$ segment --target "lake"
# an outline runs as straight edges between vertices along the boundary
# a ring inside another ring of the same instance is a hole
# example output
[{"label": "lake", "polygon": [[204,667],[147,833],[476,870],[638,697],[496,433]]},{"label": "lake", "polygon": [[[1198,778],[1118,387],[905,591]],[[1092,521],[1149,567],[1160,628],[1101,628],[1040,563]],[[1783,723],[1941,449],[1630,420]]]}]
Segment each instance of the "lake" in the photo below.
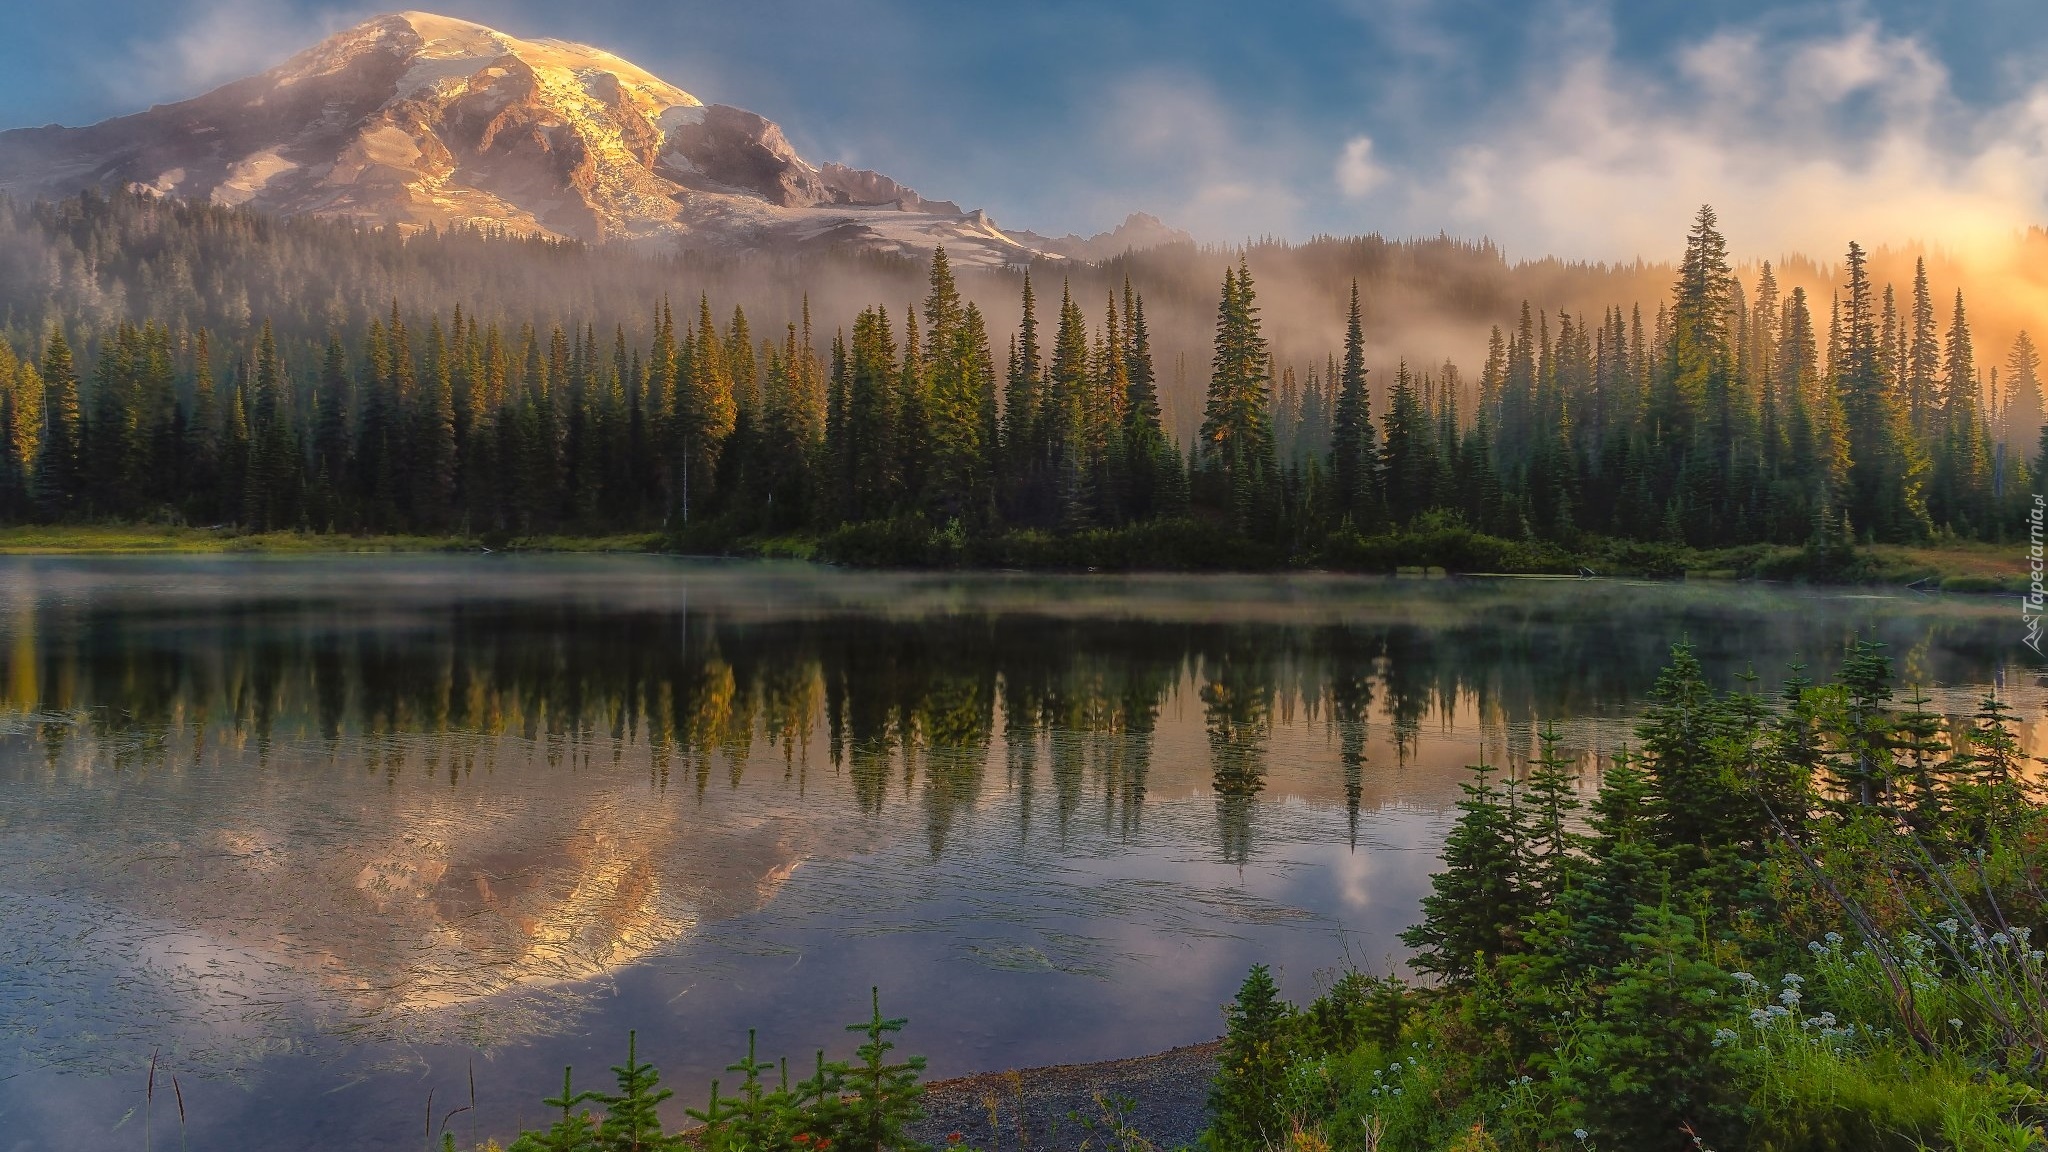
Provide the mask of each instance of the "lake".
[{"label": "lake", "polygon": [[630,557],[0,558],[0,1149],[177,1146],[181,1096],[192,1147],[422,1148],[444,1120],[461,1142],[541,1123],[565,1063],[596,1088],[636,1027],[640,1051],[692,1107],[758,1028],[763,1052],[806,1066],[817,1047],[845,1055],[873,984],[935,1074],[1128,1056],[1213,1037],[1247,965],[1269,961],[1297,999],[1342,963],[1395,969],[1470,762],[1523,763],[1542,724],[1555,723],[1590,782],[1621,746],[1672,644],[1690,640],[1717,682],[1775,693],[1796,663],[1823,679],[1856,636],[1884,640],[1901,679],[1957,714],[1994,686],[2019,709],[2029,752],[2044,750],[2044,687],[2012,600],[1599,581],[867,574],[791,565]]}]

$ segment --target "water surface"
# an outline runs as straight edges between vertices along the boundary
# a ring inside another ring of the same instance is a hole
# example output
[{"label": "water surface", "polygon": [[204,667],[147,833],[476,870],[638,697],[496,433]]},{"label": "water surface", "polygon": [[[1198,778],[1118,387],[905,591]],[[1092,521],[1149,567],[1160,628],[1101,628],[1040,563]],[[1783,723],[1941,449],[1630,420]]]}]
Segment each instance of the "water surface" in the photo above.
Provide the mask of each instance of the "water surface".
[{"label": "water surface", "polygon": [[2046,696],[2006,600],[1829,594],[1758,587],[1243,577],[890,576],[653,558],[366,557],[0,559],[0,1147],[112,1147],[177,1137],[172,1098],[143,1099],[150,1055],[183,1093],[193,1146],[380,1148],[420,1143],[451,1108],[460,1139],[533,1125],[565,1062],[597,1075],[622,1054],[626,1029],[691,1099],[759,1030],[768,1053],[839,1052],[874,983],[937,1073],[1125,1056],[1215,1036],[1219,1007],[1252,961],[1272,962],[1297,997],[1339,962],[1396,968],[1466,763],[1526,761],[1537,725],[1556,722],[1588,776],[1620,745],[1671,644],[1689,639],[1718,681],[1774,692],[1792,664],[1824,677],[1854,636],[1883,639],[1907,681],[1954,713],[1996,687],[2033,720]]}]

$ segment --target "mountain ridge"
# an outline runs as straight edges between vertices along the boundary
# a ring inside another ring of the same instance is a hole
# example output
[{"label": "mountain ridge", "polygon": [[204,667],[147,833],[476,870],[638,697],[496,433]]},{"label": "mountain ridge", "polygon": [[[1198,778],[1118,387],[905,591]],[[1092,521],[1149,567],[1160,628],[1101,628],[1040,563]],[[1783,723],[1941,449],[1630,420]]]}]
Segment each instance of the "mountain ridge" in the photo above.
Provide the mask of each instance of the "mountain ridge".
[{"label": "mountain ridge", "polygon": [[801,158],[777,123],[749,110],[710,103],[604,49],[564,40],[518,38],[480,24],[416,10],[377,16],[325,39],[266,71],[194,97],[82,127],[45,126],[0,132],[0,193],[35,199],[113,185],[290,215],[336,217],[405,228],[470,224],[544,236],[721,250],[839,246],[917,254],[943,244],[963,264],[1005,265],[1045,258],[1100,259],[1135,246],[1189,239],[1152,218],[1134,213],[1115,233],[1055,238],[1001,228],[984,212],[922,195],[885,174]]}]

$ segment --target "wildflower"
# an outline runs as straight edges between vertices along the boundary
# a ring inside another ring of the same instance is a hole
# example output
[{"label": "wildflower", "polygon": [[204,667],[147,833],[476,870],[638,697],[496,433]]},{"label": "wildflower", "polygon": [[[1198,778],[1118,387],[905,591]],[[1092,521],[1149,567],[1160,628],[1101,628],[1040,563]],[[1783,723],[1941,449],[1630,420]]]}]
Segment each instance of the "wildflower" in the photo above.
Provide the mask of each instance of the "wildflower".
[{"label": "wildflower", "polygon": [[799,1133],[793,1137],[793,1142],[798,1145],[809,1145],[812,1141],[812,1136],[807,1133]]},{"label": "wildflower", "polygon": [[1749,972],[1743,971],[1738,971],[1732,974],[1732,978],[1745,986],[1757,983],[1757,978]]},{"label": "wildflower", "polygon": [[1391,1089],[1392,1095],[1399,1096],[1403,1094],[1403,1089],[1397,1086]]},{"label": "wildflower", "polygon": [[1958,920],[1951,918],[1938,923],[1937,927],[1947,934],[1954,935],[1959,929],[1960,925]]},{"label": "wildflower", "polygon": [[948,1134],[947,1139],[948,1143],[952,1145],[958,1145],[965,1139],[962,1133],[956,1131]]},{"label": "wildflower", "polygon": [[1951,1018],[1947,1021],[1951,1027],[1959,1030],[1963,1028],[1964,1022],[1959,1018]]},{"label": "wildflower", "polygon": [[1992,935],[1989,942],[1995,946],[2004,947],[2010,943],[2010,939],[2005,932],[2000,932]]},{"label": "wildflower", "polygon": [[1716,1030],[1712,1043],[1717,1048],[1737,1041],[1739,1037],[1735,1032],[1725,1028]]},{"label": "wildflower", "polygon": [[1800,1002],[1801,996],[1796,989],[1788,987],[1780,993],[1778,1000],[1787,1007],[1795,1006]]},{"label": "wildflower", "polygon": [[1832,1012],[1823,1011],[1817,1018],[1822,1025],[1826,1027],[1832,1027],[1837,1023],[1837,1019]]},{"label": "wildflower", "polygon": [[1796,988],[1803,983],[1803,978],[1795,973],[1787,973],[1781,979],[1781,983],[1786,986]]},{"label": "wildflower", "polygon": [[1842,943],[1844,938],[1839,932],[1830,931],[1825,934],[1824,939],[1829,946],[1836,946]]},{"label": "wildflower", "polygon": [[1589,1136],[1588,1131],[1582,1128],[1577,1128],[1573,1130],[1573,1135],[1578,1141],[1583,1142],[1587,1140]]}]

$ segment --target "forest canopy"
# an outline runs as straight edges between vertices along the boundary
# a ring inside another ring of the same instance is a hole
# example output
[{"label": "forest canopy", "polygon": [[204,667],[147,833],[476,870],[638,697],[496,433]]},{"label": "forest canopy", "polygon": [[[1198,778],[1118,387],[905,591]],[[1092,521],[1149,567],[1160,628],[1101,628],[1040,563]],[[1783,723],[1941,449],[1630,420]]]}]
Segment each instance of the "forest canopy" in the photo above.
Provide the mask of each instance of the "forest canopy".
[{"label": "forest canopy", "polygon": [[[1553,311],[1507,294],[1537,279],[1555,294],[1630,287],[1655,269],[1508,265],[1487,245],[1369,239],[1210,252],[1185,245],[1110,261],[955,275],[942,249],[928,262],[870,256],[666,258],[476,232],[402,234],[124,195],[1,208],[0,517],[12,522],[149,521],[278,530],[502,534],[664,531],[717,540],[864,529],[888,552],[896,541],[1115,531],[1159,523],[1284,557],[1380,563],[1386,537],[1448,530],[1573,548],[1591,537],[1706,547],[2005,537],[2023,520],[2043,436],[2039,349],[2024,329],[2000,347],[1980,347],[1970,303],[1917,261],[1905,285],[1878,284],[1869,253],[1852,241],[1826,301],[1764,264],[1741,276],[1710,208],[1702,208],[1656,298]],[[1446,358],[1386,364],[1387,351],[1486,320],[1491,330],[1475,372]],[[1162,353],[1158,298],[1180,330],[1193,297],[1207,310],[1205,367],[1186,352]],[[1353,271],[1327,316],[1305,284],[1327,281]],[[1198,266],[1220,273],[1220,288],[1193,289]]]}]

